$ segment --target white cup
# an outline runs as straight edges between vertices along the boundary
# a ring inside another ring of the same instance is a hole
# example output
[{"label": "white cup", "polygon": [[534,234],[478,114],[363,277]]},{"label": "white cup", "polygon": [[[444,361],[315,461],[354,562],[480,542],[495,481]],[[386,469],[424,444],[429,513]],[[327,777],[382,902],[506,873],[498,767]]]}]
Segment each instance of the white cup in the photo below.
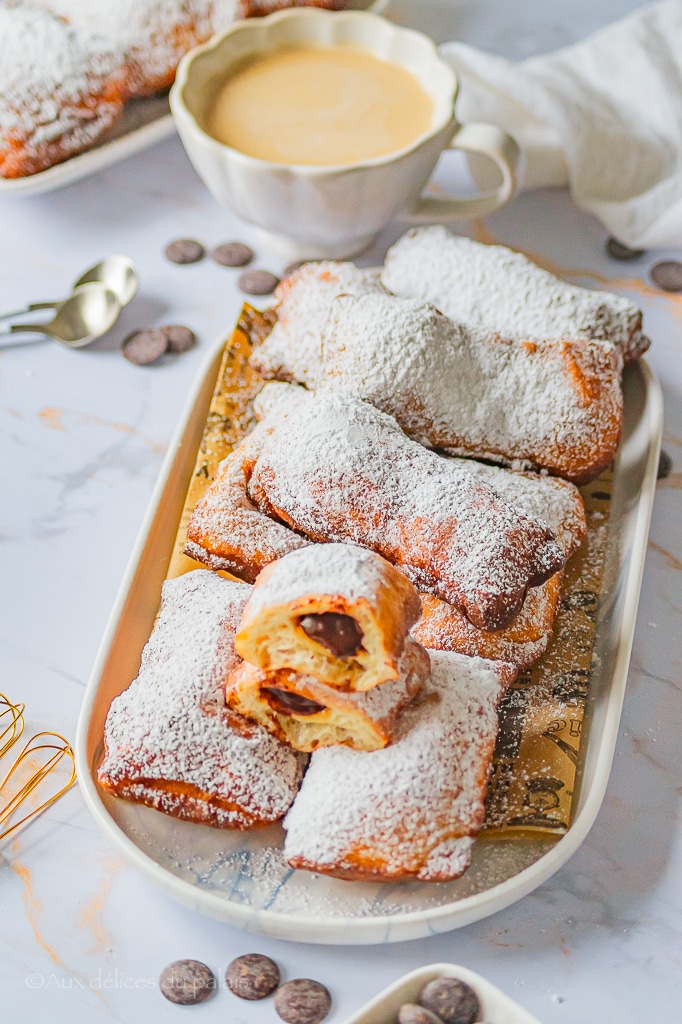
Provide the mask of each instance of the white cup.
[{"label": "white cup", "polygon": [[[240,21],[222,34],[185,55],[169,100],[178,131],[192,163],[217,201],[260,229],[268,245],[288,258],[346,258],[365,249],[381,229],[399,214],[424,222],[485,215],[506,202],[514,193],[518,148],[512,137],[490,124],[457,124],[454,110],[459,81],[451,67],[439,58],[434,43],[421,33],[396,26],[375,14],[353,11],[333,13],[307,8],[288,9],[265,18]],[[406,69],[416,78],[433,102],[434,112],[430,129],[398,152],[348,165],[329,167],[278,164],[254,158],[216,140],[205,129],[207,115],[218,86],[228,78],[230,69],[250,56],[264,54],[285,46],[330,46],[351,44]],[[467,198],[426,198],[421,195],[443,150],[458,149],[488,157],[498,169],[499,185],[483,195]]]}]

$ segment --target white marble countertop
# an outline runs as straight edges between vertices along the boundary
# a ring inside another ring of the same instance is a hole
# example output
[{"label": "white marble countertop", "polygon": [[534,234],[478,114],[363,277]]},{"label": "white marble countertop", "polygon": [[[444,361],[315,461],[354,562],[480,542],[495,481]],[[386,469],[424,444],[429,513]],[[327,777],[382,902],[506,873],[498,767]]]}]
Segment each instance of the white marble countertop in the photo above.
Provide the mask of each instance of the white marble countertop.
[{"label": "white marble countertop", "polygon": [[[679,818],[682,552],[680,548],[682,513],[682,296],[659,292],[648,283],[647,270],[657,258],[682,256],[682,251],[650,252],[636,262],[619,264],[604,255],[605,232],[599,223],[578,211],[563,190],[523,195],[482,224],[461,224],[461,232],[486,236],[553,261],[572,282],[612,288],[641,302],[653,345],[648,360],[662,380],[666,404],[665,448],[673,459],[673,472],[658,487],[622,726],[608,790],[599,818],[582,848],[553,879],[509,909],[467,928],[427,940],[382,947],[313,947],[248,936],[184,910],[123,861],[93,823],[76,787],[30,827],[0,847],[0,1016],[9,1022],[123,1021],[224,1020],[250,1024],[276,1020],[271,1004],[241,1003],[225,991],[199,1008],[180,1009],[165,1002],[156,989],[158,973],[169,961],[187,956],[206,961],[220,976],[229,960],[246,951],[263,951],[279,961],[288,977],[309,976],[327,983],[335,999],[330,1024],[338,1024],[380,989],[414,967],[442,960],[466,965],[484,975],[546,1024],[677,1020],[682,996],[682,825]],[[174,237],[196,237],[211,246],[233,238],[253,240],[252,231],[215,206],[174,138],[73,186],[46,196],[0,201],[0,309],[65,292],[80,270],[109,252],[125,252],[138,263],[142,290],[110,336],[86,350],[69,351],[47,340],[0,351],[2,449],[0,689],[27,704],[27,734],[49,727],[72,737],[84,689],[115,594],[185,396],[207,348],[231,327],[241,306],[234,273],[209,262],[177,268],[163,259],[163,246]],[[394,17],[424,27],[440,40],[456,37],[516,58],[562,45],[639,6],[637,0],[541,0],[510,5],[503,0],[393,0]],[[120,356],[118,344],[133,328],[166,322],[188,323],[201,338],[196,350],[162,365],[137,369]],[[394,224],[368,255],[377,260],[401,229]],[[279,271],[281,264],[260,250],[258,264]]]}]

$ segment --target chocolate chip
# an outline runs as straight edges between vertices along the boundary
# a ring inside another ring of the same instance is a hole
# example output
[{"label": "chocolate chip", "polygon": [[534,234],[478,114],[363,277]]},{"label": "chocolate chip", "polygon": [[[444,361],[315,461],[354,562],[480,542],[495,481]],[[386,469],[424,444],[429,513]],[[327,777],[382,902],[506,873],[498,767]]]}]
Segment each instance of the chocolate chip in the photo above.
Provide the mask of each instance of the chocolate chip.
[{"label": "chocolate chip", "polygon": [[122,347],[122,353],[127,360],[136,365],[148,365],[159,359],[168,350],[168,340],[162,330],[152,328],[135,331],[124,340]]},{"label": "chocolate chip", "polygon": [[237,282],[238,287],[244,293],[249,295],[262,296],[271,294],[279,283],[279,279],[273,274],[264,270],[250,270],[241,274]]},{"label": "chocolate chip", "polygon": [[294,261],[285,267],[282,273],[282,276],[284,279],[304,265],[306,261]]},{"label": "chocolate chip", "polygon": [[280,1018],[289,1024],[319,1024],[327,1015],[331,1008],[331,996],[327,989],[320,983],[309,979],[295,979],[285,983],[277,990],[274,1001],[275,1009]]},{"label": "chocolate chip", "polygon": [[663,479],[670,475],[672,468],[672,458],[668,453],[662,450],[660,454],[659,463],[657,474],[657,479]]},{"label": "chocolate chip", "polygon": [[168,260],[176,264],[190,264],[195,263],[203,259],[205,252],[204,246],[196,240],[188,239],[178,239],[168,244],[165,249],[165,255]]},{"label": "chocolate chip", "polygon": [[656,263],[650,270],[650,276],[655,285],[663,290],[673,292],[682,290],[682,262],[674,260],[669,260]]},{"label": "chocolate chip", "polygon": [[399,1009],[398,1014],[398,1020],[399,1024],[442,1024],[440,1018],[430,1010],[416,1004],[411,1004],[407,1003],[402,1005]]},{"label": "chocolate chip", "polygon": [[312,639],[326,648],[337,657],[355,656],[361,648],[364,635],[356,620],[351,616],[339,613],[327,612],[305,616],[300,619],[300,624],[305,633]]},{"label": "chocolate chip", "polygon": [[276,963],[267,956],[259,954],[245,954],[233,960],[227,967],[225,978],[228,988],[238,997],[247,1000],[259,1000],[268,996],[278,987],[280,979],[280,972]]},{"label": "chocolate chip", "polygon": [[461,980],[454,978],[438,978],[428,983],[421,992],[418,1003],[438,1016],[444,1024],[473,1024],[478,1020],[481,1008],[477,995],[471,987]]},{"label": "chocolate chip", "polygon": [[158,329],[166,336],[168,351],[175,354],[184,353],[196,345],[196,336],[192,330],[183,325],[165,325]]},{"label": "chocolate chip", "polygon": [[161,973],[159,980],[160,989],[165,998],[174,1003],[181,1005],[193,1005],[203,1002],[209,998],[217,987],[216,979],[209,967],[203,963],[195,960],[178,960],[168,965]]},{"label": "chocolate chip", "polygon": [[222,244],[215,248],[211,254],[213,260],[221,266],[232,267],[240,267],[245,266],[253,260],[254,256],[253,250],[247,245],[240,242],[236,241]]},{"label": "chocolate chip", "polygon": [[325,706],[293,692],[276,688],[263,687],[260,692],[271,707],[276,711],[286,715],[295,714],[302,716],[313,715],[325,710]]},{"label": "chocolate chip", "polygon": [[627,261],[636,259],[644,255],[645,251],[641,249],[633,249],[620,242],[615,237],[610,237],[606,243],[606,247],[608,255],[615,259],[622,261]]}]

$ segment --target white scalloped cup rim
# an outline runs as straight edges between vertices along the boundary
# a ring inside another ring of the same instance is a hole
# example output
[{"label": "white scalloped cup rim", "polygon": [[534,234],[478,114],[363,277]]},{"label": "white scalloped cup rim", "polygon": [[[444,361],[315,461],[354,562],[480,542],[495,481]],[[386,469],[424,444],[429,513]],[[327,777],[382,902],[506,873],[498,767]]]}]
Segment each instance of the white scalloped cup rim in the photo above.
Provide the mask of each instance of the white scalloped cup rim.
[{"label": "white scalloped cup rim", "polygon": [[[458,80],[452,68],[439,57],[435,44],[429,37],[417,31],[395,26],[374,12],[354,10],[331,12],[310,8],[294,8],[281,11],[266,17],[241,21],[206,43],[192,50],[182,58],[170,97],[172,114],[200,139],[220,152],[227,150],[235,159],[274,168],[294,168],[297,172],[311,177],[324,176],[354,168],[386,164],[422,145],[424,141],[437,135],[452,122],[454,106],[458,91]],[[267,53],[280,48],[305,44],[332,48],[336,45],[355,45],[386,61],[401,66],[415,77],[435,105],[429,130],[419,135],[407,146],[388,154],[351,164],[317,166],[270,162],[246,154],[214,138],[205,127],[207,109],[218,85],[226,80],[230,69],[247,57]]]}]

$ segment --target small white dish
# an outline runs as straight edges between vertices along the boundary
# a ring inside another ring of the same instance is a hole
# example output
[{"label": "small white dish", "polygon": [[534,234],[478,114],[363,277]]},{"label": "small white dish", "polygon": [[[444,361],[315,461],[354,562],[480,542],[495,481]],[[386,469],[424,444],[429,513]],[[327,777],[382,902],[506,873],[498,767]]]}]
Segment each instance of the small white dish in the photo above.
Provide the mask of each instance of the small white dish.
[{"label": "small white dish", "polygon": [[533,1017],[498,988],[475,972],[461,966],[447,963],[437,963],[414,970],[401,978],[383,991],[348,1019],[344,1024],[396,1024],[398,1009],[405,1003],[415,1003],[420,992],[428,982],[440,978],[456,978],[468,984],[476,993],[481,1004],[481,1013],[479,1019],[487,1024],[540,1024],[537,1018]]}]

